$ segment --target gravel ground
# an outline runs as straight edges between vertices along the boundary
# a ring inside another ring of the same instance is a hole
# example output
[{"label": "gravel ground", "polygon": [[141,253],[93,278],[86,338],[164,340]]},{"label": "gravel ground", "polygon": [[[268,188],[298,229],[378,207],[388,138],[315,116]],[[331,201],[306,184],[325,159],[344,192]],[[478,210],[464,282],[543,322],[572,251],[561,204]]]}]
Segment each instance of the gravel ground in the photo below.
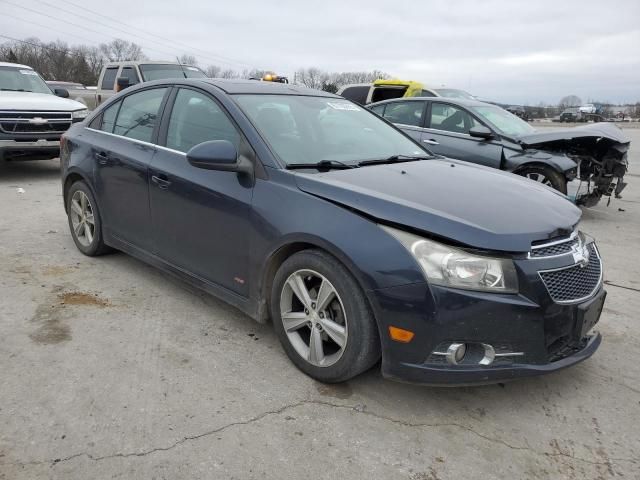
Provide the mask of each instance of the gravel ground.
[{"label": "gravel ground", "polygon": [[[640,174],[640,150],[633,149],[625,198],[584,212],[582,228],[597,238],[604,260],[609,295],[599,327],[605,339],[593,359],[570,369],[544,377],[493,386],[455,389],[419,387],[385,381],[375,369],[341,386],[325,386],[298,373],[283,353],[269,325],[259,325],[232,308],[121,253],[92,259],[78,253],[69,234],[61,199],[57,161],[6,164],[0,172],[0,479],[113,479],[312,478],[440,480],[466,478],[604,479],[617,477],[640,478],[640,342],[640,278]],[[640,130],[629,129],[634,146],[640,144]]]}]

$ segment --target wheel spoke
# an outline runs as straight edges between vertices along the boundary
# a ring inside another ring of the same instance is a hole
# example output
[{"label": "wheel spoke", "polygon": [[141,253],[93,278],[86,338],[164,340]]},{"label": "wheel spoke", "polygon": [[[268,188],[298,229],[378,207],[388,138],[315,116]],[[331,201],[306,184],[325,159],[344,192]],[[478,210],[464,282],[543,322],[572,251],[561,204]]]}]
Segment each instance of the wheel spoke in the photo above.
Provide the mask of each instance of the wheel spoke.
[{"label": "wheel spoke", "polygon": [[71,207],[74,212],[78,215],[81,216],[83,212],[82,213],[82,208],[80,204],[79,204],[77,200],[73,199],[71,203]]},{"label": "wheel spoke", "polygon": [[346,329],[341,325],[329,319],[325,318],[319,320],[320,323],[329,337],[340,347],[343,348],[346,342]]},{"label": "wheel spoke", "polygon": [[80,237],[84,229],[84,223],[81,221],[78,222],[78,223],[73,226],[76,237]]},{"label": "wheel spoke", "polygon": [[91,243],[93,239],[93,233],[92,233],[90,225],[85,222],[84,225],[84,234],[88,242]]},{"label": "wheel spoke", "polygon": [[301,301],[305,308],[310,309],[311,307],[311,299],[303,278],[300,274],[296,274],[289,278],[288,283],[296,297]]},{"label": "wheel spoke", "polygon": [[308,316],[303,312],[289,312],[287,313],[283,313],[281,316],[284,328],[288,332],[297,330],[308,323]]},{"label": "wheel spoke", "polygon": [[325,310],[328,306],[329,302],[333,299],[335,292],[332,286],[327,280],[323,279],[319,288],[316,300],[316,307],[317,311]]},{"label": "wheel spoke", "polygon": [[85,194],[83,193],[81,193],[80,198],[80,203],[83,213],[86,209],[87,205],[87,198]]},{"label": "wheel spoke", "polygon": [[316,365],[320,365],[323,361],[325,357],[324,352],[322,340],[321,333],[317,328],[312,328],[311,330],[309,350],[309,356],[308,360],[312,363]]},{"label": "wheel spoke", "polygon": [[94,216],[92,213],[87,213],[85,220],[88,224],[93,225],[91,226],[95,225]]}]

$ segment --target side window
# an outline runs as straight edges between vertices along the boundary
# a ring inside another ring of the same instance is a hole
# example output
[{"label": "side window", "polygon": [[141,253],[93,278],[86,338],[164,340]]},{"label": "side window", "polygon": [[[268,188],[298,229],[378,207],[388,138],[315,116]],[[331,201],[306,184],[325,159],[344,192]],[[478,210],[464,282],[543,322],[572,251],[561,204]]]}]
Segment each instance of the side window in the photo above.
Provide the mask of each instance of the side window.
[{"label": "side window", "polygon": [[387,104],[383,117],[393,123],[417,126],[422,126],[422,117],[425,103],[421,101],[404,101],[395,103]]},{"label": "side window", "polygon": [[370,110],[379,115],[383,116],[386,104],[382,104],[384,105],[378,105],[370,108]]},{"label": "side window", "polygon": [[113,133],[113,129],[115,124],[115,119],[121,102],[117,102],[105,109],[102,115],[102,124],[100,128],[101,130],[106,132]]},{"label": "side window", "polygon": [[206,141],[217,140],[228,140],[238,148],[240,141],[240,135],[231,121],[214,100],[206,95],[190,89],[180,89],[176,96],[174,105],[169,120],[166,147],[186,153],[192,147]]},{"label": "side window", "polygon": [[129,85],[134,85],[140,82],[136,71],[134,67],[130,66],[123,68],[120,76],[128,78],[129,81]]},{"label": "side window", "polygon": [[431,107],[430,128],[459,133],[467,134],[472,127],[480,125],[468,112],[457,107],[447,104],[434,102]]},{"label": "side window", "polygon": [[112,68],[107,68],[104,74],[102,82],[100,86],[101,90],[113,90],[117,73],[119,67],[110,67]]},{"label": "side window", "polygon": [[158,113],[165,93],[167,88],[155,88],[157,89],[146,90],[129,95],[122,100],[122,105],[118,114],[113,133],[146,142],[152,142],[153,131],[158,121]]},{"label": "side window", "polygon": [[367,85],[360,86],[355,86],[346,88],[342,93],[341,96],[352,101],[362,105],[365,105],[367,101],[367,97],[371,86]]}]

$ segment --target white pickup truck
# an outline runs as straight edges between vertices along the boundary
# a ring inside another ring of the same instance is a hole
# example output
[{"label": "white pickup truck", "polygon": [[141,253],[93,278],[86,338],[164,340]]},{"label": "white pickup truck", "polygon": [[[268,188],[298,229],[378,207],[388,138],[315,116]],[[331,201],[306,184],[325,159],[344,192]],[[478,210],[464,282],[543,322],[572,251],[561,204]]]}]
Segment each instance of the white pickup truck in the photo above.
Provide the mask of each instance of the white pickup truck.
[{"label": "white pickup truck", "polygon": [[73,98],[83,103],[92,110],[119,91],[123,89],[141,82],[173,78],[205,78],[206,74],[197,67],[170,62],[150,61],[128,61],[107,63],[102,69],[96,90],[82,89],[73,89],[72,94]]},{"label": "white pickup truck", "polygon": [[74,122],[82,121],[88,114],[86,106],[81,103],[64,98],[70,96],[65,89],[51,90],[37,72],[29,66],[11,63],[0,62],[0,160],[43,160],[59,157],[60,137]]}]

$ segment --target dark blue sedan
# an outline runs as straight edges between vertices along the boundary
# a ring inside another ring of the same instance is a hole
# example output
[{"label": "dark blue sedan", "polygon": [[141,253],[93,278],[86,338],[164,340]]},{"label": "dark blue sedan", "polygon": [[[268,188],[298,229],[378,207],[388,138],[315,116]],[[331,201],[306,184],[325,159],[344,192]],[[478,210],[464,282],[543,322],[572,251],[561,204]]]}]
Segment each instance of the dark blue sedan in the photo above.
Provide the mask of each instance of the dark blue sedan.
[{"label": "dark blue sedan", "polygon": [[287,354],[300,370],[322,382],[342,382],[372,367],[382,358],[382,372],[387,377],[428,384],[461,384],[494,382],[558,370],[590,357],[600,345],[600,335],[592,330],[600,315],[604,300],[601,259],[594,241],[576,229],[581,211],[550,188],[497,170],[432,155],[410,137],[366,109],[334,95],[294,86],[262,82],[189,79],[151,82],[128,88],[108,101],[64,136],[61,155],[64,200],[73,239],[81,252],[92,257],[116,249],[131,254],[231,303],[261,323],[270,319]]}]

